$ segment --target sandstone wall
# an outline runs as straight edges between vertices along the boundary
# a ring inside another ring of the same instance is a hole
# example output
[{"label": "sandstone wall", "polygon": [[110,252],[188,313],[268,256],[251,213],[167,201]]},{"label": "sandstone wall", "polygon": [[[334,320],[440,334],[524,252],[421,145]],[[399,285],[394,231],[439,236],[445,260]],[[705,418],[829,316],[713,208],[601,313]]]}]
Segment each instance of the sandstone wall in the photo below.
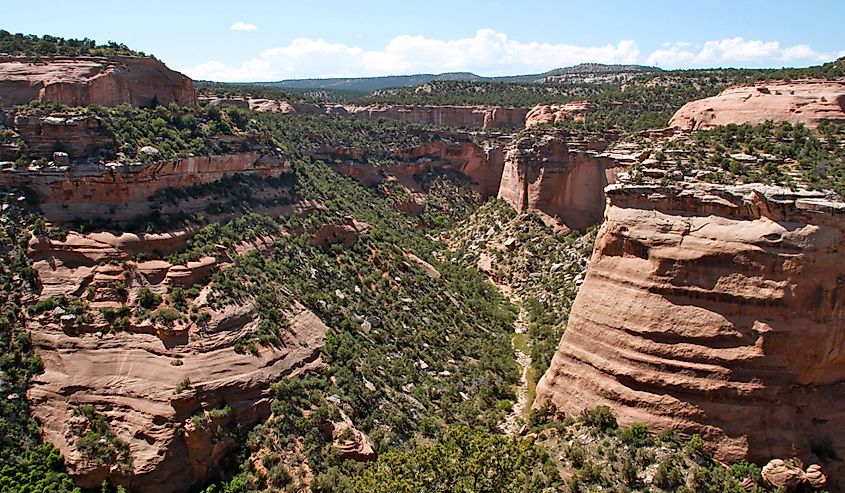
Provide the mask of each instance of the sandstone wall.
[{"label": "sandstone wall", "polygon": [[759,124],[769,120],[777,122],[784,121],[803,124],[811,128],[816,128],[822,121],[845,122],[845,81],[804,80],[791,82],[783,81],[771,81],[728,88],[716,96],[687,103],[677,111],[670,121],[670,126],[690,130],[704,129],[733,123],[738,124]]},{"label": "sandstone wall", "polygon": [[117,221],[128,220],[140,214],[149,213],[152,204],[146,199],[154,193],[169,187],[182,187],[213,182],[233,173],[254,174],[265,176],[277,176],[290,171],[290,163],[283,156],[262,156],[255,152],[237,154],[189,157],[146,164],[124,165],[75,165],[67,169],[47,168],[40,170],[5,170],[0,173],[0,185],[17,186],[28,190],[36,196],[47,219],[51,221],[67,221],[94,216],[107,217]]},{"label": "sandstone wall", "polygon": [[[840,458],[845,456],[845,272],[840,256],[845,247],[845,204],[800,197],[781,190],[753,192],[751,187],[679,189],[654,187],[610,186],[605,223],[599,233],[587,277],[576,298],[565,334],[549,369],[538,384],[536,408],[548,403],[568,415],[599,405],[611,405],[622,424],[645,423],[655,430],[673,429],[685,435],[698,433],[714,446],[719,459],[765,461],[773,457],[797,457],[806,463],[817,462],[810,448],[829,439]],[[826,471],[834,478],[842,472]]]},{"label": "sandstone wall", "polygon": [[166,67],[161,61],[151,58],[127,57],[55,57],[39,61],[24,57],[2,56],[0,60],[0,105],[8,106],[27,103],[32,100],[54,101],[70,106],[86,106],[91,104],[114,106],[125,103],[140,106],[176,103],[182,105],[196,106],[197,98],[191,79]]},{"label": "sandstone wall", "polygon": [[562,134],[552,133],[526,137],[508,146],[504,153],[504,165],[497,197],[506,201],[518,211],[537,210],[559,218],[565,225],[575,229],[585,229],[600,222],[604,211],[604,188],[607,183],[609,160],[581,150],[570,150]]},{"label": "sandstone wall", "polygon": [[52,158],[54,151],[66,152],[70,159],[82,158],[92,155],[114,140],[102,128],[100,120],[96,117],[85,115],[69,115],[44,117],[25,115],[17,115],[14,120],[14,126],[27,146],[27,156],[31,158]]},{"label": "sandstone wall", "polygon": [[[86,298],[95,314],[89,322],[80,323],[58,311],[28,317],[27,324],[35,350],[44,363],[44,372],[34,377],[28,395],[32,415],[41,423],[45,439],[57,446],[64,456],[68,471],[83,488],[98,488],[105,478],[132,491],[187,491],[217,472],[220,460],[237,445],[232,438],[215,437],[217,428],[248,427],[270,416],[271,384],[282,378],[321,368],[319,353],[327,328],[316,316],[293,299],[284,312],[291,325],[276,345],[259,346],[255,354],[234,352],[234,341],[253,336],[260,320],[257,308],[248,299],[217,308],[207,305],[208,287],[192,303],[193,308],[210,316],[207,322],[178,321],[172,326],[136,318],[123,330],[110,329],[95,308],[133,305],[142,286],[163,294],[172,286],[188,287],[208,277],[214,270],[227,268],[230,254],[268,248],[273,238],[261,238],[237,246],[230,252],[175,266],[161,260],[138,262],[131,259],[137,252],[168,251],[181,247],[194,230],[172,234],[144,235],[99,233],[87,235],[71,232],[64,241],[33,237],[28,249],[43,288],[41,297],[60,296]],[[133,468],[127,472],[112,464],[99,465],[80,454],[71,425],[78,420],[73,411],[88,403],[107,419],[118,438],[128,443]],[[230,414],[213,418],[209,412],[229,406]],[[125,299],[114,290],[117,283],[126,284]]]}]

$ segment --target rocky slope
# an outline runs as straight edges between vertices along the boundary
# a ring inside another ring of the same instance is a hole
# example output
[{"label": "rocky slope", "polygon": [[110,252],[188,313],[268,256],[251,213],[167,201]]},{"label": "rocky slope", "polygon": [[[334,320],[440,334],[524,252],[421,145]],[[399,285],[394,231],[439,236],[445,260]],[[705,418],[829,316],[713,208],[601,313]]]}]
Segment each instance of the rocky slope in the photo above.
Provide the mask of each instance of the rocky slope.
[{"label": "rocky slope", "polygon": [[176,103],[180,105],[196,106],[197,100],[193,84],[189,78],[168,68],[159,59],[123,56],[117,57],[57,57],[40,60],[24,57],[0,56],[0,105],[8,106],[26,103],[31,100],[54,101],[70,106],[85,106],[93,104],[105,106],[114,106],[125,103],[140,106]]},{"label": "rocky slope", "polygon": [[[284,377],[321,367],[319,352],[327,327],[294,299],[283,312],[289,326],[278,344],[258,346],[253,352],[237,352],[232,349],[237,340],[250,337],[259,325],[258,307],[253,303],[228,301],[222,305],[209,302],[212,293],[204,281],[215,271],[227,268],[231,256],[268,246],[272,239],[259,239],[240,245],[232,252],[177,266],[161,260],[133,261],[134,254],[180,249],[190,234],[149,236],[72,233],[63,241],[32,237],[29,250],[42,286],[41,305],[58,299],[71,300],[46,311],[34,308],[27,323],[35,349],[44,362],[44,372],[33,379],[28,395],[32,414],[41,422],[45,439],[57,446],[64,455],[69,472],[82,487],[98,487],[103,480],[130,486],[133,491],[183,491],[210,476],[224,455],[236,445],[236,430],[269,417],[270,384]],[[79,430],[86,405],[104,418],[116,437],[100,439],[107,448],[124,443],[127,451],[118,461],[105,458],[104,448],[92,456],[82,444]],[[155,315],[173,308],[160,308],[146,318],[138,307],[147,291],[174,302],[174,288],[189,289],[196,285],[200,294],[188,302],[192,317],[168,320]],[[127,307],[132,314],[118,329],[112,314]]]},{"label": "rocky slope", "polygon": [[[613,186],[608,189],[608,205],[587,276],[573,307],[566,332],[550,367],[538,385],[537,408],[548,404],[569,415],[603,404],[611,406],[623,424],[642,422],[657,430],[673,429],[687,435],[699,432],[723,460],[747,459],[764,462],[773,457],[796,457],[806,464],[845,453],[845,413],[840,401],[845,385],[842,273],[838,252],[843,248],[843,204],[825,201],[812,193],[799,194],[758,186],[730,187],[700,185],[692,187]],[[842,462],[827,463],[829,476],[839,477]]]},{"label": "rocky slope", "polygon": [[690,130],[695,130],[730,124],[759,124],[768,120],[801,123],[815,129],[822,121],[845,122],[845,81],[812,80],[790,81],[771,81],[728,88],[716,96],[687,103],[677,111],[670,121],[670,126]]}]

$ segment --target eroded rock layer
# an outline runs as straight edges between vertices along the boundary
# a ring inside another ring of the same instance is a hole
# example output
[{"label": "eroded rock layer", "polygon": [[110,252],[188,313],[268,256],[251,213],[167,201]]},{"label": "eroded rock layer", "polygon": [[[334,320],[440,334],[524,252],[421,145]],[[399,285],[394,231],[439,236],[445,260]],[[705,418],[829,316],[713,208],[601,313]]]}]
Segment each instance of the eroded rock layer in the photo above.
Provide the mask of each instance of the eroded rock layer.
[{"label": "eroded rock layer", "polygon": [[509,145],[504,151],[504,166],[498,191],[498,197],[506,201],[518,211],[537,210],[557,218],[570,228],[585,229],[601,221],[604,208],[604,186],[615,176],[608,170],[614,166],[610,160],[599,157],[594,153],[568,145],[563,134],[552,132],[524,138]]},{"label": "eroded rock layer", "polygon": [[776,122],[783,121],[794,123],[802,123],[811,128],[817,128],[822,121],[845,122],[845,81],[805,80],[796,82],[771,81],[728,88],[716,96],[687,103],[677,111],[670,121],[670,126],[690,130],[696,130],[731,124],[759,124],[768,120]]},{"label": "eroded rock layer", "polygon": [[123,103],[139,106],[176,103],[182,105],[196,106],[197,98],[191,79],[166,67],[161,61],[151,58],[121,56],[117,57],[57,57],[44,60],[35,60],[30,58],[2,56],[0,60],[0,105],[9,106],[26,103],[32,100],[52,101],[71,106],[85,106],[93,104],[105,106],[116,106]]},{"label": "eroded rock layer", "polygon": [[283,156],[269,155],[263,156],[255,151],[237,154],[189,157],[143,164],[120,165],[80,164],[67,167],[50,167],[42,169],[5,170],[0,173],[0,185],[20,187],[32,192],[38,200],[46,218],[51,221],[71,221],[80,217],[107,217],[116,221],[127,220],[150,212],[151,203],[146,199],[155,193],[169,187],[182,187],[210,183],[235,173],[268,176],[278,176],[291,170],[288,160]]},{"label": "eroded rock layer", "polygon": [[841,259],[845,244],[845,206],[780,190],[756,191],[754,186],[728,188],[702,185],[684,188],[615,185],[608,187],[606,222],[600,230],[586,280],[577,295],[565,334],[549,369],[538,384],[536,407],[548,404],[569,415],[600,405],[611,405],[622,424],[645,423],[656,430],[673,429],[684,434],[700,433],[721,459],[765,461],[773,457],[797,457],[806,463],[817,462],[812,449],[829,440],[838,456],[845,456],[845,271]]},{"label": "eroded rock layer", "polygon": [[[236,303],[207,303],[212,288],[204,287],[191,303],[191,311],[203,316],[163,323],[154,317],[129,319],[123,328],[115,329],[95,310],[137,306],[138,294],[146,289],[162,295],[174,287],[205,286],[204,280],[215,270],[229,268],[229,252],[176,266],[162,260],[135,261],[131,258],[139,251],[178,249],[191,232],[169,235],[72,234],[62,241],[34,237],[28,249],[43,287],[42,300],[61,296],[88,301],[90,309],[88,316],[75,316],[60,308],[31,316],[26,323],[35,349],[44,362],[44,372],[34,377],[28,395],[32,415],[41,423],[45,439],[60,448],[69,472],[81,487],[96,488],[107,478],[111,483],[128,486],[130,491],[185,491],[214,475],[222,458],[236,446],[232,430],[248,427],[270,416],[271,384],[287,376],[318,370],[323,366],[319,356],[327,328],[316,316],[293,299],[281,310],[289,323],[277,343],[258,346],[254,351],[235,352],[236,342],[254,336],[261,319],[256,303],[246,299]],[[107,421],[117,438],[128,445],[128,455],[118,463],[86,455],[73,425],[79,421],[79,408],[90,405]],[[233,253],[267,249],[273,238],[259,238],[235,247]]]}]

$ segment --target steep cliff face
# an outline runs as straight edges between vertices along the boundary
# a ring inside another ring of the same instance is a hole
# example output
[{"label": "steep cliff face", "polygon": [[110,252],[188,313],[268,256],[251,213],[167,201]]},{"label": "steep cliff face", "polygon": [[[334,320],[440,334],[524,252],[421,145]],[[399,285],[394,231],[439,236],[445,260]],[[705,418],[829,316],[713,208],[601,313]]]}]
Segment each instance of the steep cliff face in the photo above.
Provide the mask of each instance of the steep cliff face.
[{"label": "steep cliff face", "polygon": [[699,433],[716,448],[717,457],[732,461],[745,458],[763,462],[773,457],[797,457],[806,463],[814,462],[813,447],[829,439],[838,456],[845,456],[845,408],[842,401],[845,390],[845,271],[840,260],[845,243],[845,205],[775,189],[757,193],[752,186],[728,188],[702,185],[686,188],[609,186],[606,222],[600,230],[586,280],[577,295],[565,334],[549,369],[538,385],[536,408],[548,404],[570,415],[598,405],[611,405],[622,424],[642,422],[657,430],[672,428],[685,434]]},{"label": "steep cliff face", "polygon": [[309,154],[315,159],[328,160],[343,160],[342,164],[332,165],[336,170],[357,180],[368,187],[377,184],[393,176],[411,191],[420,191],[421,187],[415,180],[415,176],[437,169],[442,170],[451,170],[461,173],[471,181],[475,190],[483,197],[492,197],[497,195],[504,165],[504,155],[502,147],[497,146],[485,147],[472,142],[458,142],[436,141],[416,146],[392,150],[377,156],[366,155],[367,160],[375,157],[398,162],[381,166],[370,164],[365,158],[365,153],[362,149],[346,148],[322,148]]},{"label": "steep cliff face", "polygon": [[489,107],[485,106],[405,106],[383,105],[372,105],[360,107],[349,106],[345,107],[351,116],[366,120],[387,119],[418,123],[446,126],[481,129],[518,128],[524,126],[528,108]]},{"label": "steep cliff face", "polygon": [[504,152],[504,166],[497,197],[506,201],[518,211],[537,210],[559,218],[567,226],[577,229],[585,229],[601,221],[604,210],[604,188],[608,181],[608,170],[612,165],[611,161],[597,156],[593,153],[569,148],[563,135],[559,133],[545,133],[527,136],[509,145]]},{"label": "steep cliff face", "polygon": [[695,130],[730,124],[759,124],[768,120],[801,123],[811,128],[816,128],[822,121],[845,122],[845,81],[804,80],[792,82],[771,81],[728,88],[716,96],[687,103],[677,111],[670,121],[670,126],[688,130]]},{"label": "steep cliff face", "polygon": [[86,106],[91,104],[114,106],[125,103],[140,106],[176,103],[182,105],[197,106],[197,99],[192,81],[187,77],[166,67],[161,61],[151,58],[129,57],[57,57],[37,61],[29,58],[2,56],[0,60],[0,105],[8,106],[27,103],[32,100],[54,101],[70,106]]},{"label": "steep cliff face", "polygon": [[53,167],[36,170],[5,170],[0,173],[0,185],[17,186],[34,193],[46,218],[51,221],[71,221],[79,217],[102,216],[117,221],[127,220],[150,211],[151,203],[146,199],[151,195],[168,187],[182,187],[213,182],[233,173],[277,176],[290,171],[290,163],[282,156],[262,156],[255,152],[248,152],[239,154],[191,157],[145,164],[121,165],[80,164],[65,168]]},{"label": "steep cliff face", "polygon": [[[176,266],[160,260],[140,262],[131,259],[135,253],[178,248],[191,234],[142,236],[124,234],[118,237],[105,233],[84,236],[73,232],[63,241],[34,237],[28,248],[43,287],[41,299],[62,296],[89,302],[89,316],[75,316],[60,309],[30,316],[27,323],[35,350],[43,360],[45,371],[34,378],[28,394],[32,415],[41,422],[45,439],[60,448],[70,473],[82,487],[97,488],[107,477],[112,483],[129,486],[130,491],[184,491],[213,474],[223,456],[236,446],[230,432],[237,426],[248,427],[270,416],[271,384],[282,378],[321,368],[320,352],[327,326],[294,299],[283,311],[289,325],[278,344],[260,345],[254,353],[233,351],[236,341],[254,334],[261,320],[256,305],[248,301],[220,306],[208,303],[210,289],[200,282],[201,294],[190,302],[192,310],[206,317],[168,323],[136,315],[122,328],[111,327],[97,309],[118,309],[122,303],[134,310],[142,288],[164,295],[172,286],[189,287],[207,278],[213,271],[226,268],[230,260],[227,253]],[[107,421],[118,439],[128,444],[128,457],[118,463],[85,455],[73,426],[79,421],[78,410],[89,404]],[[235,247],[236,252],[267,248],[273,238],[261,238]]]}]

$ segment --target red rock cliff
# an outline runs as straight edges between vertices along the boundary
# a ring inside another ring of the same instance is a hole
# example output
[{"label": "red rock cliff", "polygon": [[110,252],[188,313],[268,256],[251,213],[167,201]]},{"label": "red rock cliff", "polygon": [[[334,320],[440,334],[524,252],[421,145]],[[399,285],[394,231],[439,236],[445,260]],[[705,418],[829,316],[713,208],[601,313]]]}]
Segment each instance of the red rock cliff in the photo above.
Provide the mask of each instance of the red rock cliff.
[{"label": "red rock cliff", "polygon": [[549,369],[538,384],[536,407],[547,403],[570,415],[598,405],[611,405],[622,424],[642,422],[657,430],[672,428],[684,434],[700,433],[721,459],[765,461],[773,457],[797,457],[806,463],[814,462],[811,446],[829,439],[840,458],[845,455],[845,271],[840,256],[845,247],[845,205],[773,191],[768,198],[750,188],[680,188],[609,186],[606,222],[600,230],[586,279],[576,298],[565,334]]},{"label": "red rock cliff", "polygon": [[559,217],[563,223],[572,228],[585,229],[601,221],[605,203],[603,190],[607,182],[606,168],[609,161],[584,151],[569,148],[562,134],[550,133],[524,137],[505,148],[504,167],[498,192],[498,197],[508,202],[518,211],[539,210],[549,215]]},{"label": "red rock cliff", "polygon": [[704,129],[727,124],[760,124],[767,120],[800,123],[815,129],[822,121],[845,122],[845,81],[805,80],[792,82],[780,81],[772,81],[734,87],[726,89],[716,96],[687,103],[677,111],[670,121],[670,126],[690,130]]},{"label": "red rock cliff", "polygon": [[41,170],[0,170],[0,185],[21,187],[34,193],[46,217],[52,221],[68,221],[93,215],[107,216],[116,221],[125,220],[149,212],[150,204],[147,199],[151,194],[169,187],[182,187],[213,182],[227,175],[236,173],[277,176],[290,171],[290,165],[283,156],[261,156],[256,151],[238,154],[191,157],[144,164],[110,166],[106,165],[73,165],[66,169],[48,168]]},{"label": "red rock cliff", "polygon": [[91,104],[114,106],[125,103],[140,106],[150,106],[156,103],[165,104],[176,103],[182,105],[197,106],[197,97],[191,79],[166,67],[162,62],[153,58],[129,57],[57,57],[37,61],[29,58],[2,56],[0,60],[0,105],[8,106],[26,103],[31,100],[55,101],[70,106],[86,106]]}]

